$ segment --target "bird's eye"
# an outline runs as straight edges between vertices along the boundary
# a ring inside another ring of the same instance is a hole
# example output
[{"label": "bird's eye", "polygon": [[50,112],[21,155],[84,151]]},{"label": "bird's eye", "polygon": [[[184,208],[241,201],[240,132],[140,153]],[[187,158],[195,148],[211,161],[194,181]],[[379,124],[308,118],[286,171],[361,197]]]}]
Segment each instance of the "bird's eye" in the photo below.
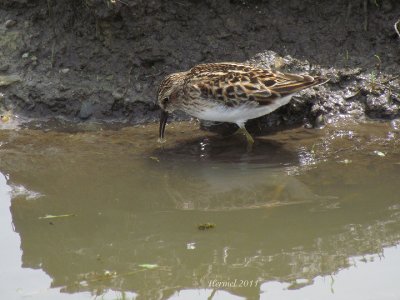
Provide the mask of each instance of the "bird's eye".
[{"label": "bird's eye", "polygon": [[162,104],[164,104],[164,106],[167,102],[168,104],[169,98],[167,97],[162,99]]}]

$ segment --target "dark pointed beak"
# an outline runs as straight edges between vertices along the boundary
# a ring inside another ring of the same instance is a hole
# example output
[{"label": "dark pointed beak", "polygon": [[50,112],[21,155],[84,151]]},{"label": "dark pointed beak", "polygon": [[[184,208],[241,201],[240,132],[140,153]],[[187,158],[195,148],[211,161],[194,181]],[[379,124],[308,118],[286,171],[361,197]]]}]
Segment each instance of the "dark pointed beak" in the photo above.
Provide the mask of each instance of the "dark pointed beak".
[{"label": "dark pointed beak", "polygon": [[160,121],[159,133],[159,137],[160,139],[164,139],[164,135],[165,127],[167,122],[168,116],[169,115],[167,111],[161,110]]}]

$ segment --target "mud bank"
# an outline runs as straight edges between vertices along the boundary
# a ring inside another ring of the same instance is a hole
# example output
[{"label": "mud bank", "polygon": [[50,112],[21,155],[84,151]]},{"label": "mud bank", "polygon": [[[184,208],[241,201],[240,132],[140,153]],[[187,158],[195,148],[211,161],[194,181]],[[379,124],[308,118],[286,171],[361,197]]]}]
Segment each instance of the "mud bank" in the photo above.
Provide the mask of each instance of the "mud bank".
[{"label": "mud bank", "polygon": [[[131,125],[154,121],[159,117],[155,94],[160,80],[169,73],[188,69],[198,63],[225,61],[249,62],[266,67],[292,72],[305,72],[327,76],[331,82],[314,90],[308,90],[297,96],[290,104],[263,118],[250,122],[249,127],[256,131],[302,124],[311,127],[318,127],[344,113],[362,119],[366,117],[392,119],[400,116],[400,39],[393,27],[400,16],[400,3],[394,0],[360,1],[261,1],[199,1],[83,0],[65,1],[43,0],[5,0],[0,5],[0,98],[2,111],[34,118],[62,117],[72,121],[96,120],[125,122]],[[181,114],[178,118],[188,118]]]}]

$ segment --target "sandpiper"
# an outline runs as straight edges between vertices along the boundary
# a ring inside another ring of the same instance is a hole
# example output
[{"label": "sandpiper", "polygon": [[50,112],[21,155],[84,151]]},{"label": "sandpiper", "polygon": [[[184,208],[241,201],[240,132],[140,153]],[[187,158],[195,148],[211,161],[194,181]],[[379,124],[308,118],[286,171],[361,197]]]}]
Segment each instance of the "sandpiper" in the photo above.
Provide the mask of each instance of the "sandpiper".
[{"label": "sandpiper", "polygon": [[235,123],[246,137],[249,144],[253,144],[254,140],[244,127],[247,120],[257,118],[267,114],[288,103],[295,92],[324,83],[328,80],[319,77],[315,77],[304,74],[300,75],[296,74],[283,73],[245,64],[225,62],[226,63],[210,63],[197,65],[188,71],[170,74],[161,82],[158,92],[158,102],[162,110],[160,118],[159,137],[162,142],[168,115],[176,110],[180,110],[194,117],[204,120]]}]

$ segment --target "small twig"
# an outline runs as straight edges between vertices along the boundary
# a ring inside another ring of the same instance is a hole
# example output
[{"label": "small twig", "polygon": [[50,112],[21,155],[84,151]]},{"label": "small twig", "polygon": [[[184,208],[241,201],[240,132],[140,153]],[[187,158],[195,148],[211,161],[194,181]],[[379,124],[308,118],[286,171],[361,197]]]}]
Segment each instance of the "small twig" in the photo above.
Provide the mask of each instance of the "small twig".
[{"label": "small twig", "polygon": [[210,295],[207,299],[208,300],[212,300],[218,290],[219,289],[213,289],[212,293]]},{"label": "small twig", "polygon": [[348,3],[346,15],[346,22],[347,22],[351,14],[352,9],[352,5],[351,1],[353,0],[349,0]]},{"label": "small twig", "polygon": [[364,16],[364,31],[367,31],[368,29],[368,0],[364,0],[363,6]]},{"label": "small twig", "polygon": [[346,49],[345,60],[345,66],[348,67],[349,65],[349,53],[348,49]]},{"label": "small twig", "polygon": [[95,37],[98,38],[100,37],[101,33],[100,22],[98,18],[96,16],[95,21]]},{"label": "small twig", "polygon": [[51,66],[54,67],[55,63],[55,51],[56,41],[54,40],[52,44],[51,51]]},{"label": "small twig", "polygon": [[187,4],[179,2],[176,1],[175,3],[182,6],[187,7],[190,5],[188,4]]},{"label": "small twig", "polygon": [[110,0],[111,2],[115,1],[113,2],[118,2],[123,4],[127,6],[128,6],[130,5],[126,2],[121,0]]},{"label": "small twig", "polygon": [[129,85],[131,82],[131,75],[133,70],[133,66],[131,66],[128,72],[128,81]]},{"label": "small twig", "polygon": [[57,35],[56,34],[55,24],[54,13],[53,9],[52,0],[47,0],[47,3],[49,15],[51,21],[53,36],[53,40],[51,50],[51,64],[52,68],[54,67],[55,63],[55,51]]}]

